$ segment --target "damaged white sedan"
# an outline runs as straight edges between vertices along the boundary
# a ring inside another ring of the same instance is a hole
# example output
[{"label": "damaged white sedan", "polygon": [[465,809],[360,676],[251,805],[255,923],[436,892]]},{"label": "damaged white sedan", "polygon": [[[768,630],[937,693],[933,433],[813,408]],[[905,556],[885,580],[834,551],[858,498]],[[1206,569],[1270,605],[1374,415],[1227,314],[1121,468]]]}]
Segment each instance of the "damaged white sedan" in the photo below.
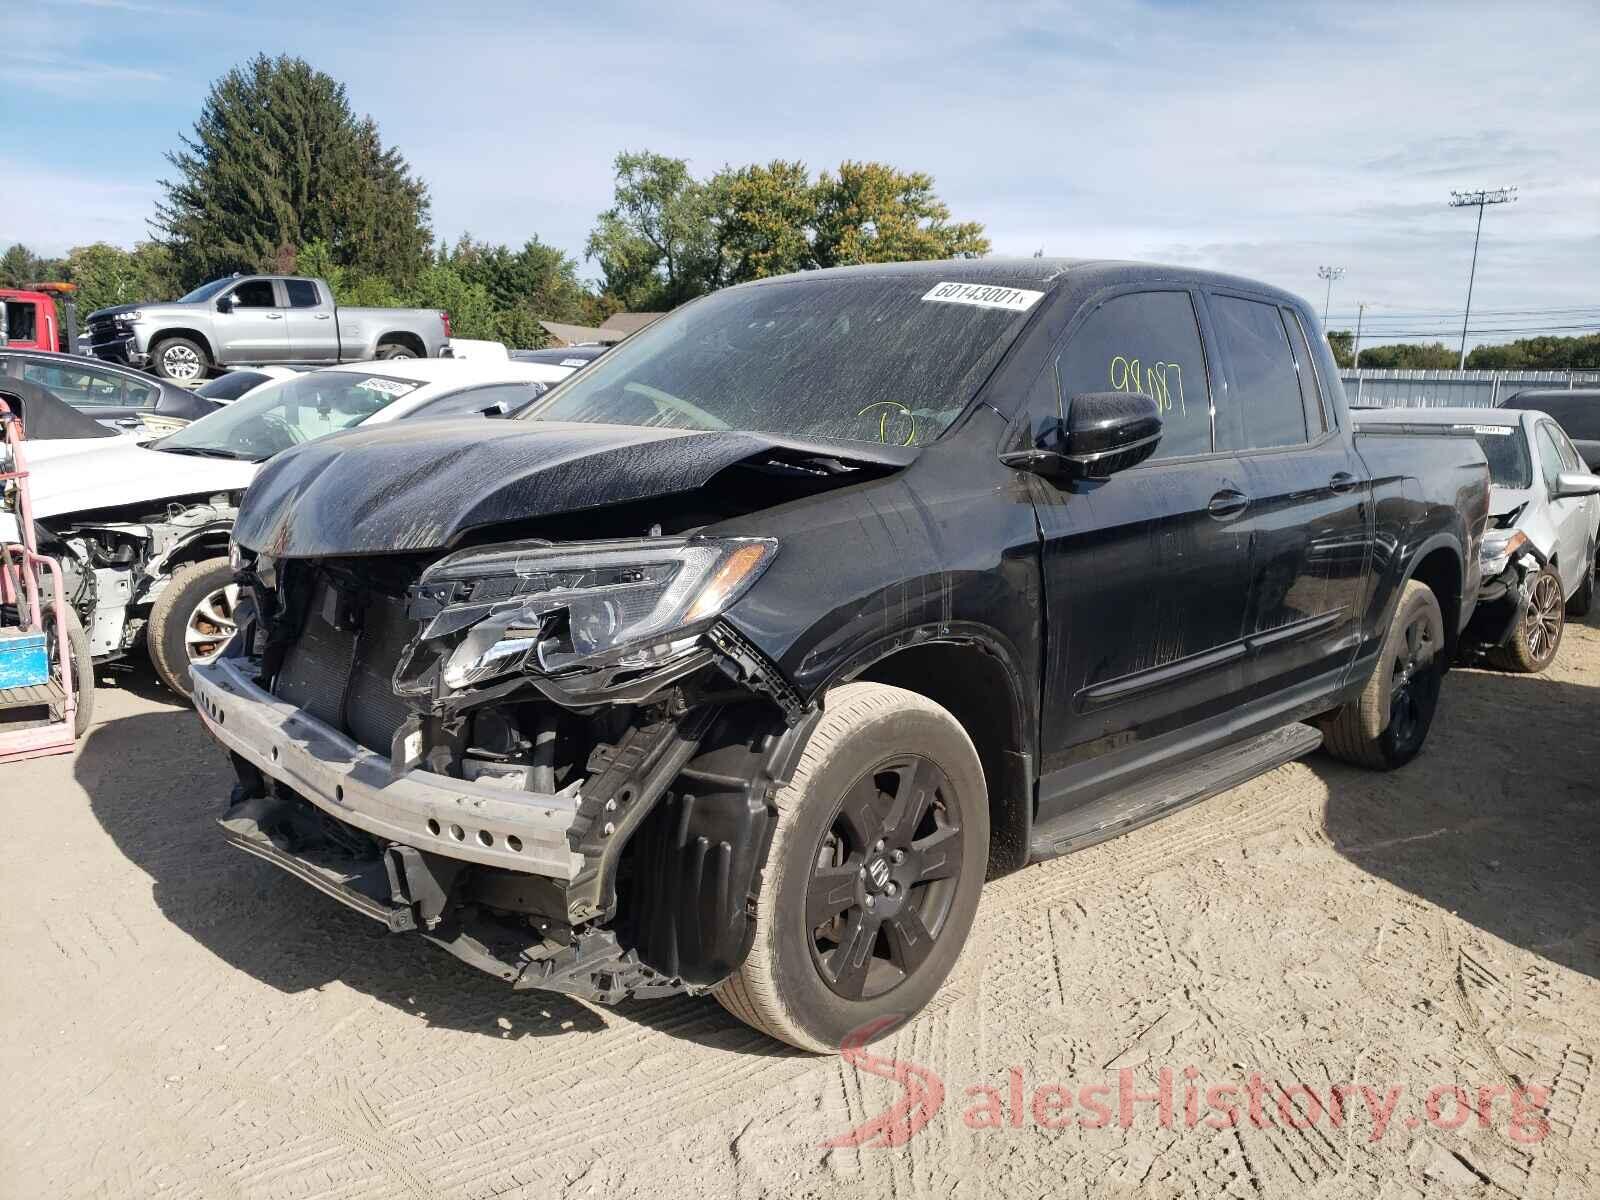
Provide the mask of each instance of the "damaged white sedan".
[{"label": "damaged white sedan", "polygon": [[[96,664],[116,661],[144,645],[161,681],[183,697],[191,695],[190,665],[212,659],[234,632],[237,595],[226,550],[240,500],[263,462],[281,451],[355,426],[415,418],[511,415],[574,369],[539,363],[418,359],[337,366],[284,379],[256,391],[156,442],[107,437],[107,445],[41,464],[32,472],[32,511],[41,550],[62,562],[71,602],[80,614]],[[0,510],[0,541],[16,517]]]}]

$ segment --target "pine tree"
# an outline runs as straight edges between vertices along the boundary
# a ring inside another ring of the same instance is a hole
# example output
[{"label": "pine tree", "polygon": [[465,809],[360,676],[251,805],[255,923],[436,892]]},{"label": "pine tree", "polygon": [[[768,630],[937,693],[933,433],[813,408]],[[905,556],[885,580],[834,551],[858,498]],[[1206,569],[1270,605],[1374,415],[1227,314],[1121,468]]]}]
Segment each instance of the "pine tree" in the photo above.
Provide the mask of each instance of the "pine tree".
[{"label": "pine tree", "polygon": [[151,226],[170,250],[185,288],[230,271],[293,270],[300,248],[314,242],[325,243],[334,262],[359,274],[383,276],[400,286],[414,278],[431,246],[428,191],[396,149],[384,147],[374,121],[353,113],[342,84],[298,58],[258,56],[214,82],[191,136],[182,137],[183,149],[167,155],[179,178],[161,181],[166,195]]}]

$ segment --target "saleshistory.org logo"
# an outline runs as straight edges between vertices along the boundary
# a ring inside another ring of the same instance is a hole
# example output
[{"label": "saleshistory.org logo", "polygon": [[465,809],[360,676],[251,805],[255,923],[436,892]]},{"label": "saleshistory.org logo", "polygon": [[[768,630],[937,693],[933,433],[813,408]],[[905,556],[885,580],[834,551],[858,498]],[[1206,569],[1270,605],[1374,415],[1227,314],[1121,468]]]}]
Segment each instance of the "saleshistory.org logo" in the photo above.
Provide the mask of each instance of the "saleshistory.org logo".
[{"label": "saleshistory.org logo", "polygon": [[[1401,1110],[1408,1091],[1405,1085],[1334,1084],[1323,1087],[1272,1081],[1253,1071],[1237,1082],[1204,1083],[1199,1068],[1160,1066],[1150,1087],[1139,1091],[1132,1068],[1120,1068],[1113,1076],[1074,1087],[1060,1083],[1030,1084],[1021,1066],[1008,1067],[1004,1084],[970,1084],[961,1093],[969,1102],[960,1116],[965,1127],[976,1130],[1131,1127],[1141,1121],[1153,1121],[1163,1128],[1220,1130],[1240,1126],[1304,1129],[1323,1124],[1336,1129],[1364,1116],[1370,1121],[1369,1143],[1382,1139],[1392,1128],[1458,1130],[1472,1122],[1485,1129],[1503,1120],[1513,1141],[1534,1145],[1547,1137],[1549,1089],[1541,1086],[1435,1084],[1426,1091],[1421,1114]],[[887,1016],[853,1031],[841,1045],[841,1056],[856,1069],[900,1085],[901,1095],[883,1112],[821,1143],[826,1147],[891,1148],[905,1145],[940,1113],[946,1097],[946,1083],[932,1070],[922,1065],[871,1053],[865,1045],[900,1020]]]}]

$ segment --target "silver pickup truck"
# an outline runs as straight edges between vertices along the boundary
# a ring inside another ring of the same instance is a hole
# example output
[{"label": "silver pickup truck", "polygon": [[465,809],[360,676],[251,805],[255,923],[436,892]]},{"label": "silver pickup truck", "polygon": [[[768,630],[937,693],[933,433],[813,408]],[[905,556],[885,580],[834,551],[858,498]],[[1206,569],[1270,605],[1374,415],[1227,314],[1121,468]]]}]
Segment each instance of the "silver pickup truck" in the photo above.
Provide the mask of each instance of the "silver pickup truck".
[{"label": "silver pickup truck", "polygon": [[201,379],[215,366],[235,367],[279,363],[327,364],[394,358],[439,357],[451,334],[449,314],[441,310],[337,307],[330,287],[322,278],[237,275],[204,284],[173,303],[116,305],[88,315],[89,352],[99,358],[145,367],[162,377],[184,384]]}]

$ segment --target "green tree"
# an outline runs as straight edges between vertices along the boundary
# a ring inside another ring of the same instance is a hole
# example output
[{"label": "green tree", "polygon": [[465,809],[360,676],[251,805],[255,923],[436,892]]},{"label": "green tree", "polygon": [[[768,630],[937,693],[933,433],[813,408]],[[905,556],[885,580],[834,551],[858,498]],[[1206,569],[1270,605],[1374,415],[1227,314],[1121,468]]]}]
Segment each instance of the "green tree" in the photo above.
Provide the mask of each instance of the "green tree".
[{"label": "green tree", "polygon": [[817,192],[804,163],[775,160],[767,164],[723,169],[707,183],[719,262],[718,283],[730,284],[803,270],[815,265],[810,238],[817,211]]},{"label": "green tree", "polygon": [[1480,346],[1469,352],[1466,365],[1472,369],[1600,369],[1600,333],[1574,337],[1542,336],[1517,340],[1506,344]]},{"label": "green tree", "polygon": [[904,172],[883,163],[845,161],[836,176],[825,172],[819,181],[813,248],[816,264],[824,267],[865,263],[980,256],[989,252],[990,244],[977,222],[951,223],[949,208],[933,193],[933,177],[921,172]]},{"label": "green tree", "polygon": [[183,148],[167,156],[178,178],[161,182],[166,194],[151,225],[171,251],[184,286],[235,270],[294,269],[301,249],[315,241],[325,242],[333,262],[365,276],[383,276],[400,286],[413,278],[425,260],[431,241],[428,192],[397,150],[383,146],[375,122],[352,111],[343,85],[298,58],[258,56],[214,82],[191,136],[182,137]]},{"label": "green tree", "polygon": [[18,288],[37,282],[62,279],[66,273],[64,260],[42,257],[33,253],[29,247],[17,242],[0,254],[0,286]]},{"label": "green tree", "polygon": [[904,172],[886,164],[843,162],[836,175],[825,172],[813,183],[804,163],[781,160],[739,167],[728,166],[704,183],[692,179],[685,161],[645,151],[618,155],[614,206],[600,215],[586,247],[586,257],[600,261],[603,297],[631,309],[667,308],[726,284],[811,268],[861,263],[979,256],[991,246],[977,222],[953,222],[948,208],[933,191],[933,178],[922,172]]},{"label": "green tree", "polygon": [[465,335],[491,337],[516,347],[539,347],[547,340],[538,322],[543,319],[581,324],[586,316],[586,290],[577,275],[578,264],[561,251],[533,237],[515,252],[506,246],[474,242],[469,236],[463,236],[452,249],[440,248],[435,262],[452,267],[463,281],[484,288],[496,311],[492,333]]},{"label": "green tree", "polygon": [[72,248],[65,261],[65,276],[77,286],[76,305],[80,316],[113,305],[175,298],[180,293],[170,253],[159,243],[141,243],[130,251],[102,242]]},{"label": "green tree", "polygon": [[1428,344],[1394,344],[1363,347],[1361,353],[1361,364],[1362,368],[1385,369],[1451,369],[1457,366],[1459,359],[1458,351],[1438,342]]},{"label": "green tree", "polygon": [[1337,366],[1342,369],[1347,369],[1352,365],[1353,333],[1347,330],[1327,330],[1326,335],[1329,345]]},{"label": "green tree", "polygon": [[620,153],[615,160],[614,205],[600,215],[586,245],[586,257],[599,261],[604,289],[627,308],[644,312],[668,309],[713,289],[717,284],[717,254],[708,189],[689,175],[687,161],[645,151]]}]

